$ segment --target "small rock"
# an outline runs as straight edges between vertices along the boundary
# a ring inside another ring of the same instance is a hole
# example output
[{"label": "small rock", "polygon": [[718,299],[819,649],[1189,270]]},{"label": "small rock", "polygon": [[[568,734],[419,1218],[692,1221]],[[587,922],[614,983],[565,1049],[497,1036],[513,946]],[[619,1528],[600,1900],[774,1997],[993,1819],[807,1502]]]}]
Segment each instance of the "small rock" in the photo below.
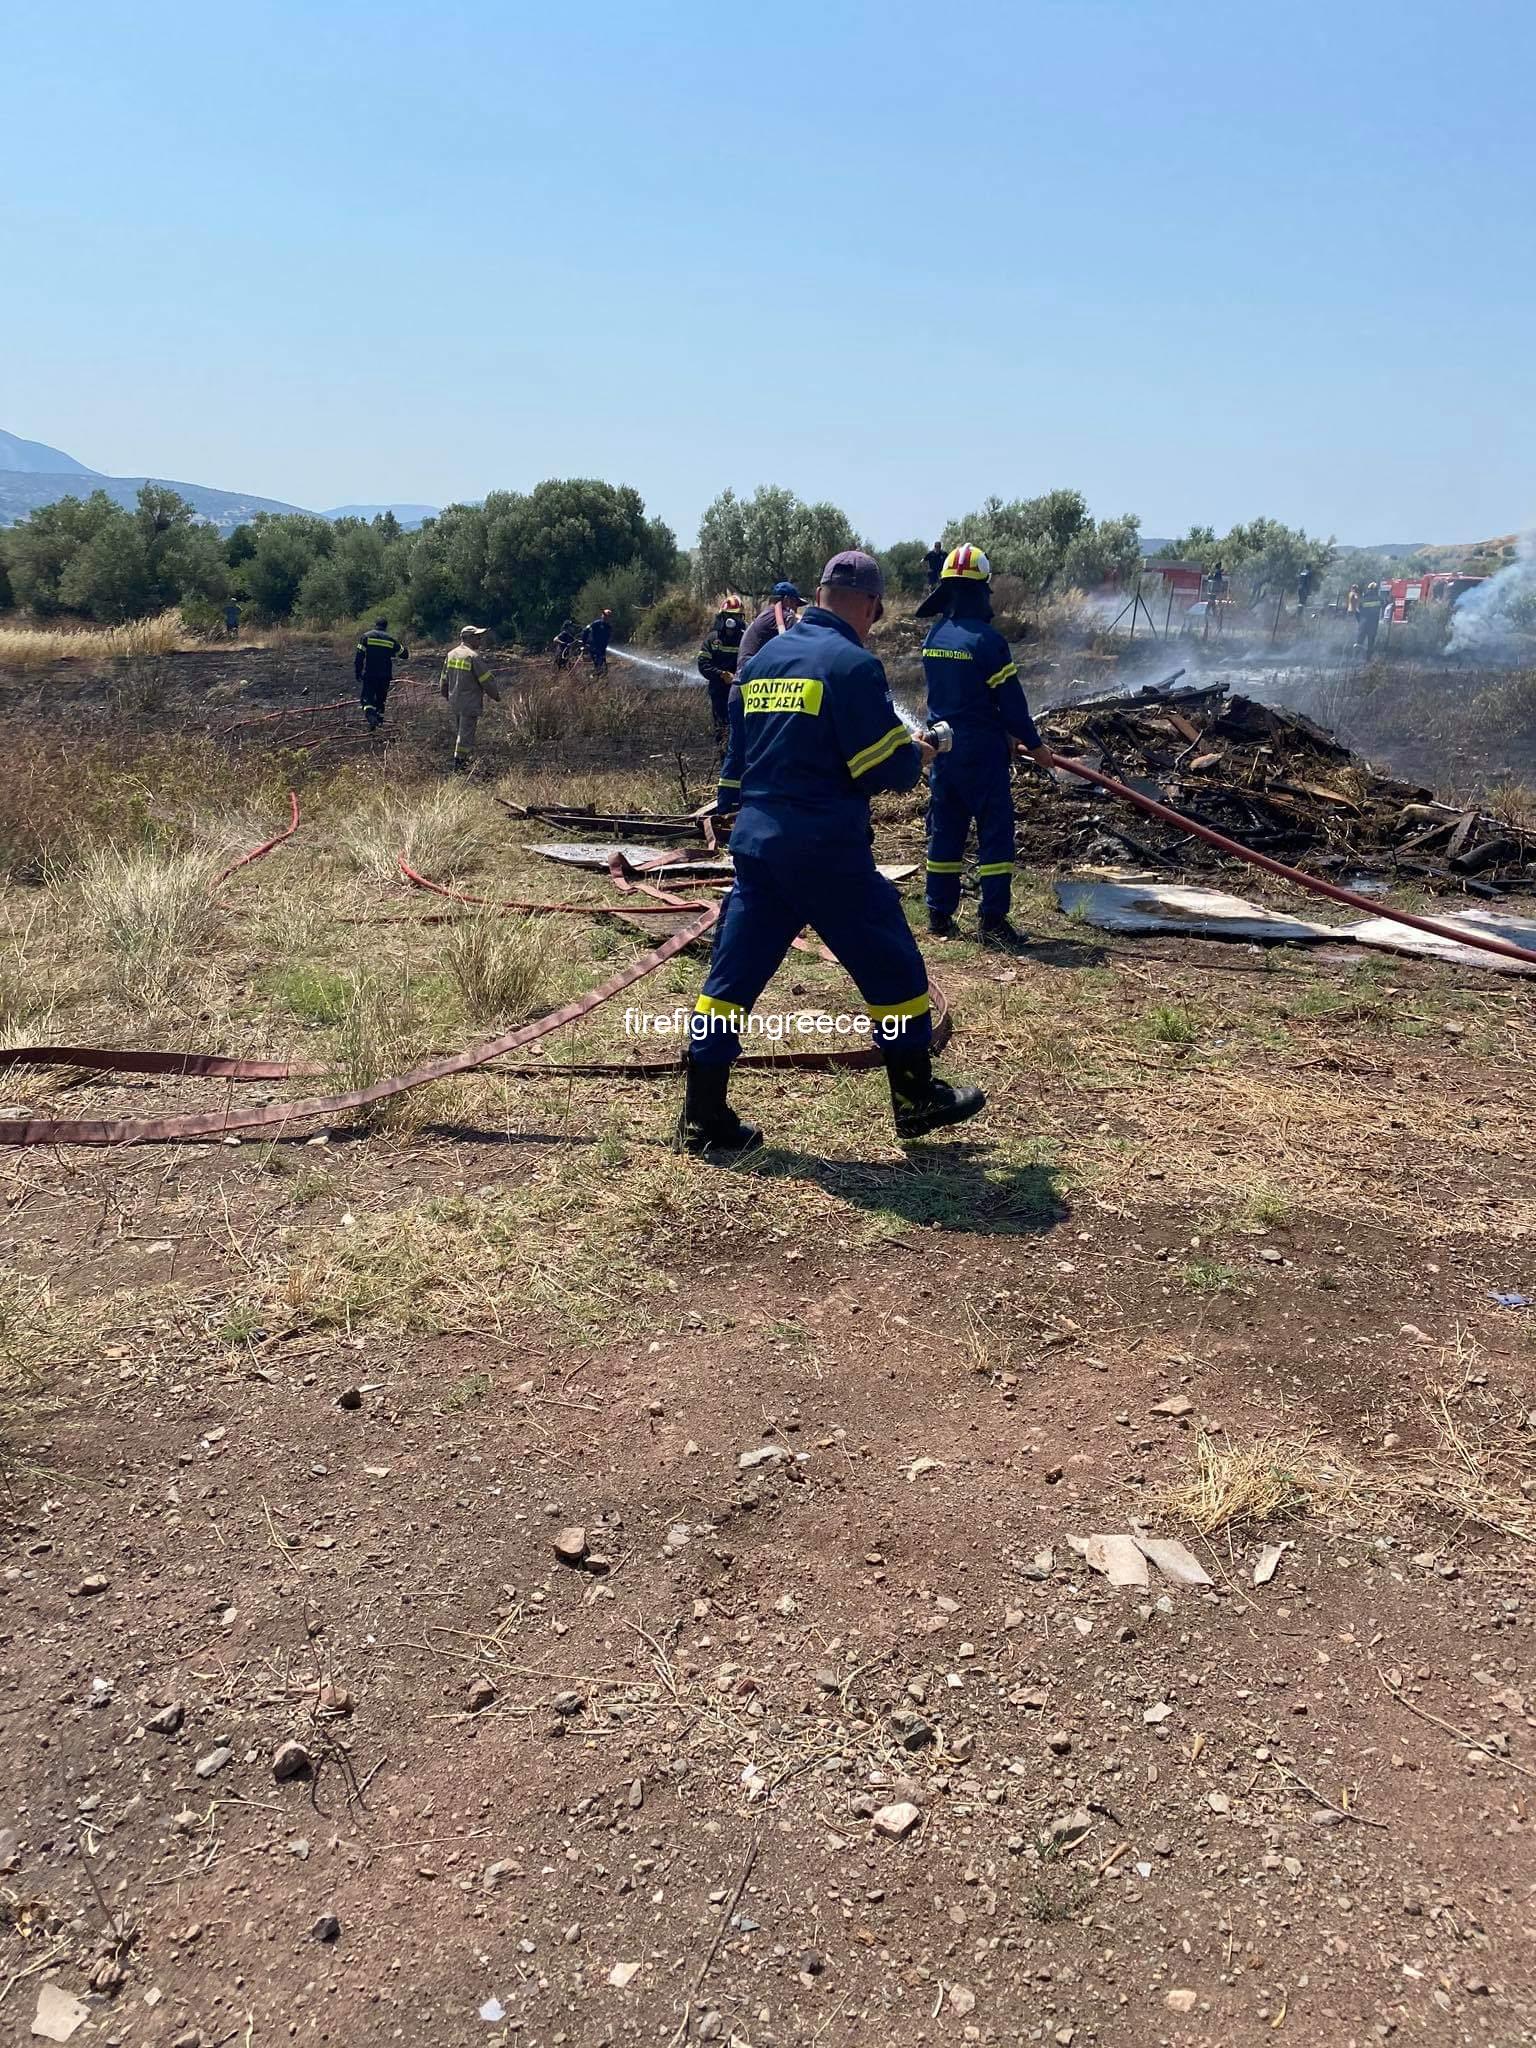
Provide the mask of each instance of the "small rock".
[{"label": "small rock", "polygon": [[492,1704],[498,1696],[495,1684],[483,1674],[472,1678],[466,1690],[466,1700],[469,1710],[474,1713],[482,1712]]},{"label": "small rock", "polygon": [[333,1914],[321,1914],[310,1927],[311,1938],[322,1943],[330,1943],[338,1940],[341,1930],[341,1925],[338,1918]]},{"label": "small rock", "polygon": [[577,1524],[560,1529],[554,1540],[555,1554],[560,1562],[573,1568],[579,1568],[586,1558],[588,1553],[588,1542],[586,1530]]},{"label": "small rock", "polygon": [[642,1966],[639,1961],[633,1962],[620,1962],[615,1964],[609,1974],[608,1982],[616,1988],[625,1988],[639,1972]]},{"label": "small rock", "polygon": [[355,1411],[361,1408],[364,1396],[359,1388],[351,1386],[339,1393],[335,1400],[337,1408],[344,1411]]},{"label": "small rock", "polygon": [[920,1808],[909,1801],[900,1801],[878,1809],[873,1816],[872,1824],[876,1832],[894,1839],[905,1837],[921,1820]]},{"label": "small rock", "polygon": [[970,1988],[960,1984],[951,1984],[948,1993],[950,2007],[957,2015],[963,2017],[968,2015],[974,2010],[976,2002],[975,1994]]},{"label": "small rock", "polygon": [[1153,1842],[1153,1853],[1162,1858],[1170,1858],[1173,1853],[1173,1844],[1170,1838],[1165,1835],[1159,1835]]},{"label": "small rock", "polygon": [[638,1778],[630,1784],[627,1799],[628,1807],[636,1812],[642,1808],[644,1800],[644,1785],[642,1780]]},{"label": "small rock", "polygon": [[1399,1432],[1389,1431],[1382,1437],[1382,1448],[1390,1452],[1401,1446],[1402,1438]]},{"label": "small rock", "polygon": [[815,1951],[808,1950],[800,1956],[797,1966],[800,1973],[814,1977],[821,1975],[826,1967],[824,1957]]},{"label": "small rock", "polygon": [[185,1716],[184,1707],[178,1703],[174,1703],[162,1709],[147,1720],[146,1729],[150,1732],[168,1736],[176,1734],[182,1727]]},{"label": "small rock", "polygon": [[1164,1701],[1145,1710],[1142,1717],[1145,1725],[1154,1726],[1158,1725],[1170,1718],[1174,1709]]},{"label": "small rock", "polygon": [[1212,1791],[1207,1796],[1207,1802],[1211,1810],[1218,1814],[1223,1815],[1229,1812],[1231,1802],[1227,1795],[1218,1791]]},{"label": "small rock", "polygon": [[712,2010],[707,2010],[699,2016],[697,2033],[700,2040],[717,2040],[723,2036],[725,2024],[722,2014]]},{"label": "small rock", "polygon": [[[1282,1253],[1278,1249],[1267,1246],[1261,1248],[1258,1255],[1261,1261],[1273,1265],[1278,1265],[1284,1262]],[[1189,1994],[1191,2001],[1191,2007],[1180,2007],[1175,2009],[1184,2010],[1191,2009],[1193,2002],[1193,1994]],[[1170,2004],[1174,1994],[1170,1994]]]},{"label": "small rock", "polygon": [[487,1892],[494,1892],[498,1890],[504,1878],[514,1873],[517,1867],[511,1860],[499,1860],[486,1865],[481,1877],[481,1888]]},{"label": "small rock", "polygon": [[92,1574],[84,1578],[75,1589],[75,1597],[90,1597],[104,1593],[109,1589],[110,1581],[104,1574]]},{"label": "small rock", "polygon": [[781,1459],[782,1453],[777,1445],[766,1445],[756,1449],[740,1454],[737,1461],[739,1470],[748,1470]]},{"label": "small rock", "polygon": [[170,2048],[203,2048],[203,2035],[195,2028],[186,2031],[174,2037],[170,2044]]},{"label": "small rock", "polygon": [[1064,1468],[1058,1464],[1047,1469],[1044,1476],[1046,1485],[1055,1485],[1061,1482],[1064,1477]]},{"label": "small rock", "polygon": [[841,1689],[841,1676],[834,1670],[828,1667],[822,1667],[815,1672],[815,1681],[820,1691],[830,1694],[835,1694]]},{"label": "small rock", "polygon": [[1070,1754],[1072,1749],[1072,1738],[1066,1731],[1058,1730],[1048,1734],[1046,1738],[1047,1746],[1054,1754],[1064,1756]]},{"label": "small rock", "polygon": [[1193,1411],[1193,1401],[1185,1394],[1177,1394],[1169,1397],[1153,1405],[1150,1412],[1156,1415],[1175,1419],[1187,1416]]},{"label": "small rock", "polygon": [[272,1771],[274,1779],[279,1782],[308,1777],[313,1767],[311,1756],[305,1745],[296,1740],[289,1740],[281,1745],[272,1758]]},{"label": "small rock", "polygon": [[194,1766],[195,1774],[199,1779],[209,1779],[218,1773],[232,1760],[233,1752],[228,1746],[218,1746],[199,1758]]},{"label": "small rock", "polygon": [[580,1714],[586,1706],[585,1696],[576,1690],[565,1690],[555,1696],[552,1705],[555,1713],[564,1717],[572,1717]]},{"label": "small rock", "polygon": [[1168,1991],[1165,1995],[1165,2005],[1171,2011],[1182,2014],[1187,2014],[1193,2011],[1198,2001],[1198,1995],[1193,1989],[1177,1988]]}]

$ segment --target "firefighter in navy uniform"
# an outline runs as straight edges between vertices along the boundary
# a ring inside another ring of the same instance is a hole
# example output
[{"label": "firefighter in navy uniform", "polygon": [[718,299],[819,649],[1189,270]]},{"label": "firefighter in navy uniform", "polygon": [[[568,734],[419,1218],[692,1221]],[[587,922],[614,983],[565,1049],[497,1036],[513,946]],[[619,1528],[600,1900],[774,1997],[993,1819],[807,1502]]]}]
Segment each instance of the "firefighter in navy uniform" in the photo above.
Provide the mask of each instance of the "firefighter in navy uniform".
[{"label": "firefighter in navy uniform", "polygon": [[707,684],[716,744],[723,748],[729,734],[728,704],[731,687],[734,682],[747,623],[742,599],[733,593],[726,596],[699,653],[697,665]]},{"label": "firefighter in navy uniform", "polygon": [[887,1066],[898,1137],[906,1140],[975,1115],[985,1104],[979,1089],[934,1078],[931,1065],[931,1009],[926,970],[894,887],[879,875],[873,858],[869,800],[877,791],[913,789],[934,749],[912,737],[895,712],[882,664],[863,644],[883,608],[883,581],[872,556],[849,550],[826,564],[815,604],[744,666],[730,700],[730,742],[720,776],[719,809],[737,813],[730,840],[735,876],[719,925],[711,966],[695,1009],[678,1143],[690,1152],[712,1157],[749,1151],[762,1144],[762,1132],[742,1122],[727,1101],[730,1066],[740,1051],[740,1029],[802,928],[814,930],[851,975],[869,1012],[874,1040]]},{"label": "firefighter in navy uniform", "polygon": [[963,543],[947,555],[939,583],[918,608],[918,617],[938,617],[922,648],[929,720],[953,727],[953,745],[935,758],[930,775],[926,898],[930,932],[951,937],[959,904],[967,838],[972,821],[976,823],[980,909],[978,935],[984,945],[1011,950],[1028,943],[1009,922],[1016,830],[1009,768],[1017,746],[1048,767],[1050,759],[1031,716],[1006,639],[991,623],[990,563],[981,549]]},{"label": "firefighter in navy uniform", "polygon": [[354,674],[369,731],[377,731],[383,722],[385,702],[391,685],[394,660],[406,661],[409,657],[407,648],[389,632],[387,618],[376,619],[373,629],[358,637],[354,658]]}]

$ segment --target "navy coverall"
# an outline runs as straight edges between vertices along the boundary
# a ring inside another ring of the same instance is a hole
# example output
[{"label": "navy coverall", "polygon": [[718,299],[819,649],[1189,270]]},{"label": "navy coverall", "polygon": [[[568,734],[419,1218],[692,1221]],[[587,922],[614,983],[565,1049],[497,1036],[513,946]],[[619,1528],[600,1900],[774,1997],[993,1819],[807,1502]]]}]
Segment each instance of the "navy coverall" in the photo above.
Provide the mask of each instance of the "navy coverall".
[{"label": "navy coverall", "polygon": [[697,665],[707,684],[716,740],[723,743],[728,733],[728,705],[730,689],[734,680],[747,623],[740,614],[722,612],[717,616],[713,626],[701,649]]},{"label": "navy coverall", "polygon": [[709,973],[696,1006],[691,1056],[698,1064],[726,1064],[739,1055],[739,1030],[802,928],[811,926],[855,981],[874,1026],[873,1041],[888,1060],[923,1052],[932,1040],[927,973],[894,887],[879,875],[873,857],[869,797],[880,790],[912,790],[921,776],[921,757],[894,709],[883,666],[836,614],[814,605],[745,665],[730,698],[730,742],[719,780],[719,809],[739,812],[730,837],[735,878],[723,911]]},{"label": "navy coverall", "polygon": [[602,673],[606,666],[607,654],[611,633],[611,624],[606,620],[600,617],[591,622],[582,632],[580,640],[589,653],[596,672]]},{"label": "navy coverall", "polygon": [[392,666],[395,659],[408,660],[408,649],[389,633],[373,629],[358,637],[354,658],[354,676],[360,687],[360,698],[369,728],[376,729],[383,721],[384,707],[392,679]]},{"label": "navy coverall", "polygon": [[929,722],[945,720],[954,728],[953,748],[937,756],[930,769],[926,901],[931,916],[952,918],[959,905],[967,836],[972,818],[976,824],[982,922],[999,923],[1009,915],[1015,847],[1010,765],[1013,740],[1031,747],[1041,745],[1006,639],[989,623],[978,618],[946,617],[935,623],[922,649]]}]

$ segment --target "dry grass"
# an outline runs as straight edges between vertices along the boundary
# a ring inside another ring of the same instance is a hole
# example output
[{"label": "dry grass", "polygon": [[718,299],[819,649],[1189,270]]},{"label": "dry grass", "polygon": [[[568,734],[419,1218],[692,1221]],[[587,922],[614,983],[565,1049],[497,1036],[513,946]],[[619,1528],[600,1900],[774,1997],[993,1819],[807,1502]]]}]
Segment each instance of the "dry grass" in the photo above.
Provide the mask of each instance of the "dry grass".
[{"label": "dry grass", "polygon": [[108,961],[108,987],[115,998],[131,1008],[150,1007],[163,1000],[186,979],[189,961],[209,947],[223,925],[223,915],[214,899],[213,886],[217,870],[205,856],[143,848],[125,851],[109,845],[86,856],[71,878],[84,935],[101,948]]},{"label": "dry grass", "polygon": [[345,819],[339,833],[342,852],[353,867],[373,881],[398,881],[400,856],[419,872],[438,881],[466,872],[476,861],[484,815],[480,799],[460,784],[445,784],[422,793],[393,789],[381,792]]},{"label": "dry grass", "polygon": [[1338,1501],[1350,1490],[1355,1476],[1336,1458],[1322,1454],[1312,1433],[1298,1437],[1267,1436],[1245,1447],[1219,1443],[1202,1430],[1196,1440],[1194,1473],[1162,1494],[1157,1504],[1208,1536],[1230,1527],[1257,1525],[1307,1514],[1320,1500]]},{"label": "dry grass", "polygon": [[467,1017],[476,1024],[518,1025],[542,1009],[554,987],[563,951],[558,918],[539,918],[515,922],[493,914],[475,914],[447,927],[443,952],[444,964],[458,988]]},{"label": "dry grass", "polygon": [[1407,1509],[1436,1511],[1528,1543],[1536,1544],[1536,1436],[1504,1418],[1473,1413],[1464,1390],[1451,1391],[1438,1386],[1423,1401],[1433,1439],[1429,1446],[1400,1455],[1378,1489]]},{"label": "dry grass", "polygon": [[48,666],[62,659],[154,656],[193,649],[205,643],[187,630],[175,609],[117,626],[0,626],[0,667],[24,671]]}]

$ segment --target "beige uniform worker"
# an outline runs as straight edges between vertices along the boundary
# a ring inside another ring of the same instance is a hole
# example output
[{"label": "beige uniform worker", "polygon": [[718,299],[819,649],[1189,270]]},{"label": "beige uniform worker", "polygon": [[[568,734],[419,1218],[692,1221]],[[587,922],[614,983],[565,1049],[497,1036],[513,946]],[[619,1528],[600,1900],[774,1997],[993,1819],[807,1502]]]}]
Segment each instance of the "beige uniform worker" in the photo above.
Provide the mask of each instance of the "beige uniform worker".
[{"label": "beige uniform worker", "polygon": [[487,693],[493,700],[500,701],[500,693],[494,681],[492,670],[478,650],[485,629],[468,626],[462,629],[460,642],[445,659],[441,688],[455,722],[454,769],[466,773],[472,763],[478,722]]}]

